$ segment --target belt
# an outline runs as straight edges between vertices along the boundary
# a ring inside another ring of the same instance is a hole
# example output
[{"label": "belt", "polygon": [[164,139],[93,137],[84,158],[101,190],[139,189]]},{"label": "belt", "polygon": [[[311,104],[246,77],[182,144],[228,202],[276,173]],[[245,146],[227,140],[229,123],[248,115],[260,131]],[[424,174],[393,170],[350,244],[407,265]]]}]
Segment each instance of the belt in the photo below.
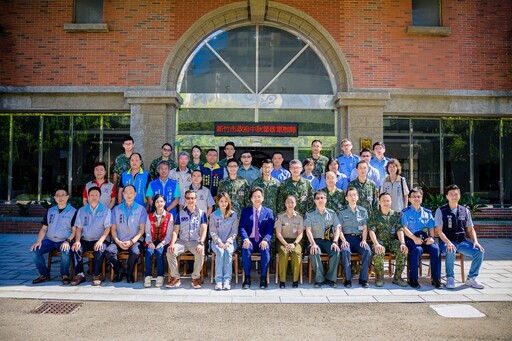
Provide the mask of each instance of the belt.
[{"label": "belt", "polygon": [[343,234],[346,236],[361,236],[361,234],[350,233],[348,234]]}]

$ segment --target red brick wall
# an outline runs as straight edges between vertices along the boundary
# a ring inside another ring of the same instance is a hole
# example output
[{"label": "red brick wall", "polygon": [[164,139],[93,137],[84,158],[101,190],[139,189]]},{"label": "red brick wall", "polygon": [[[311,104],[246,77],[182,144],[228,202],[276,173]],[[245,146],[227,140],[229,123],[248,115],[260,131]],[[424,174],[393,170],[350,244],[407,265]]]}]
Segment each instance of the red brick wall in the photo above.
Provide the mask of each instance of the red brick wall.
[{"label": "red brick wall", "polygon": [[[443,25],[452,27],[452,35],[448,37],[406,35],[405,30],[411,21],[411,0],[359,1],[339,1],[282,0],[280,1],[307,13],[320,22],[338,42],[350,65],[356,87],[387,88],[505,90],[512,88],[512,51],[510,35],[512,28],[512,0],[485,1],[471,0],[464,1],[444,0],[442,9]],[[104,0],[104,21],[108,23],[110,31],[106,33],[68,33],[63,30],[63,25],[72,21],[72,0],[33,1],[5,0],[2,5],[0,44],[0,85],[23,86],[87,85],[98,86],[159,86],[162,68],[167,56],[180,36],[201,16],[218,7],[235,1],[208,1],[198,0],[176,1]]]}]

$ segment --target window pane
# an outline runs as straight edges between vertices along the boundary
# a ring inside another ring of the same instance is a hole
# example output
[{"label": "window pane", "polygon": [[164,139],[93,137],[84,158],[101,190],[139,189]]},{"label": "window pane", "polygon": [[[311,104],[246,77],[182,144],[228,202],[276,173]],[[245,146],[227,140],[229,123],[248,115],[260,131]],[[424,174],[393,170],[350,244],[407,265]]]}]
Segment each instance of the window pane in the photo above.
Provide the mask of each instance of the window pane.
[{"label": "window pane", "polygon": [[384,118],[384,140],[386,148],[386,157],[395,158],[400,161],[402,168],[402,176],[406,178],[409,185],[410,181],[409,146],[409,119],[390,119]]},{"label": "window pane", "polygon": [[[116,156],[124,152],[122,145],[122,141],[125,136],[130,135],[130,114],[122,115],[103,116],[104,135],[103,138],[103,160],[107,166],[107,173],[110,181],[113,181],[113,174],[112,172]],[[142,141],[135,141],[134,151],[137,151],[138,145],[142,144]]]},{"label": "window pane", "polygon": [[75,0],[75,23],[103,23],[103,0]]},{"label": "window pane", "polygon": [[439,0],[412,0],[412,8],[413,26],[440,26],[439,9]]},{"label": "window pane", "polygon": [[320,59],[312,49],[308,48],[294,61],[286,71],[282,74],[264,91],[265,93],[288,94],[332,94],[333,91],[328,74]]},{"label": "window pane", "polygon": [[74,134],[73,139],[73,166],[72,195],[74,197],[82,196],[84,184],[94,178],[93,167],[94,163],[99,161],[100,123],[101,116],[74,116],[73,125]]},{"label": "window pane", "polygon": [[503,171],[504,191],[504,203],[512,204],[512,159],[510,155],[512,151],[512,121],[504,121],[503,124],[502,150],[502,160],[503,164],[502,167]]},{"label": "window pane", "polygon": [[[255,26],[247,26],[224,32],[210,40],[209,43],[214,49],[235,71],[254,92],[255,88],[255,73],[256,61]],[[234,87],[230,92],[241,92],[245,91],[244,89],[238,90]]]},{"label": "window pane", "polygon": [[185,93],[189,93],[193,92],[200,93],[248,93],[249,91],[235,76],[211,51],[207,46],[203,46],[197,53],[193,59],[188,69],[182,84],[181,91]]},{"label": "window pane", "polygon": [[13,189],[12,198],[15,200],[36,200],[38,193],[38,167],[39,145],[39,116],[14,116],[13,127],[14,136],[13,147]]},{"label": "window pane", "polygon": [[273,27],[264,26],[260,26],[259,39],[259,87],[258,92],[266,86],[277,74],[306,44],[298,37],[289,33]]},{"label": "window pane", "polygon": [[500,158],[499,149],[499,120],[473,120],[474,152],[474,178],[475,184],[474,189],[476,195],[488,200],[492,203],[499,203],[499,162]]},{"label": "window pane", "polygon": [[444,152],[444,183],[445,187],[451,184],[457,184],[460,188],[462,193],[470,193],[470,164],[469,133],[469,120],[443,120]]},{"label": "window pane", "polygon": [[309,135],[318,136],[328,136],[335,135],[335,113],[331,110],[312,110],[302,109],[286,110],[278,109],[270,110],[267,109],[259,111],[259,122],[282,122],[286,123],[293,122],[291,123],[299,122],[299,136],[305,136]]},{"label": "window pane", "polygon": [[42,198],[51,198],[56,187],[61,187],[67,188],[69,148],[69,136],[70,116],[43,116],[43,161]]},{"label": "window pane", "polygon": [[0,150],[0,165],[3,165],[0,168],[0,200],[6,200],[8,191],[8,173],[9,151],[9,143],[10,121],[10,116],[0,116],[0,145],[4,146]]},{"label": "window pane", "polygon": [[440,141],[439,120],[435,119],[417,120],[412,119],[413,131],[413,151],[414,173],[414,177],[413,181],[414,185],[422,187],[423,191],[427,193],[440,193]]}]

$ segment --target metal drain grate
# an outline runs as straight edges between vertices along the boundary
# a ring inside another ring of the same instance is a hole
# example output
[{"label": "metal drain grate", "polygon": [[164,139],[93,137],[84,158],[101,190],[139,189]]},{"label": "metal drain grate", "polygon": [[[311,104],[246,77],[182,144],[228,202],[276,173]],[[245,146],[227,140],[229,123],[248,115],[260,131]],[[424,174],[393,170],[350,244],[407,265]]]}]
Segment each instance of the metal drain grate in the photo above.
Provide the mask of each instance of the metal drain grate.
[{"label": "metal drain grate", "polygon": [[47,301],[42,303],[42,304],[32,311],[32,313],[37,314],[57,314],[61,315],[72,314],[76,312],[83,304],[79,302],[51,301]]}]

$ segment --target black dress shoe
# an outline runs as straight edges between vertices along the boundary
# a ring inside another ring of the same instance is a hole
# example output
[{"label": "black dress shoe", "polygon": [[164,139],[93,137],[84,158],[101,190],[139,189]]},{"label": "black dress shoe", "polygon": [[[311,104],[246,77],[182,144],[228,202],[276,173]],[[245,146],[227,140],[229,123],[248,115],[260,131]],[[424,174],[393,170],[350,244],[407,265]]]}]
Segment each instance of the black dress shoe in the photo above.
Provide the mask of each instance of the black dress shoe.
[{"label": "black dress shoe", "polygon": [[243,283],[242,288],[245,289],[249,289],[251,285],[251,280],[247,277],[246,277]]},{"label": "black dress shoe", "polygon": [[324,282],[315,282],[314,285],[315,288],[321,288],[321,287],[323,283]]},{"label": "black dress shoe", "polygon": [[279,287],[281,289],[285,289],[286,285],[285,282],[280,282]]},{"label": "black dress shoe", "polygon": [[260,281],[260,287],[261,289],[265,289],[269,286],[268,285],[266,278],[262,278]]},{"label": "black dress shoe", "polygon": [[292,284],[292,288],[298,288],[298,285],[299,287],[298,281],[294,281]]},{"label": "black dress shoe", "polygon": [[350,280],[345,280],[343,284],[345,286],[343,287],[350,288],[352,287],[352,281]]},{"label": "black dress shoe", "polygon": [[359,285],[360,284],[362,288],[369,288],[369,285],[367,281],[365,280],[360,279],[359,281]]},{"label": "black dress shoe", "polygon": [[408,282],[411,287],[416,289],[420,289],[421,287],[421,286],[418,281],[417,279],[410,279]]},{"label": "black dress shoe", "polygon": [[127,283],[135,283],[134,276],[132,275],[128,276],[127,277]]},{"label": "black dress shoe", "polygon": [[113,281],[114,283],[121,282],[123,278],[125,275],[125,273],[123,272],[120,272],[116,273],[114,278]]},{"label": "black dress shoe", "polygon": [[442,286],[440,280],[441,279],[432,279],[432,281],[431,282],[433,286],[437,289],[441,288]]}]

